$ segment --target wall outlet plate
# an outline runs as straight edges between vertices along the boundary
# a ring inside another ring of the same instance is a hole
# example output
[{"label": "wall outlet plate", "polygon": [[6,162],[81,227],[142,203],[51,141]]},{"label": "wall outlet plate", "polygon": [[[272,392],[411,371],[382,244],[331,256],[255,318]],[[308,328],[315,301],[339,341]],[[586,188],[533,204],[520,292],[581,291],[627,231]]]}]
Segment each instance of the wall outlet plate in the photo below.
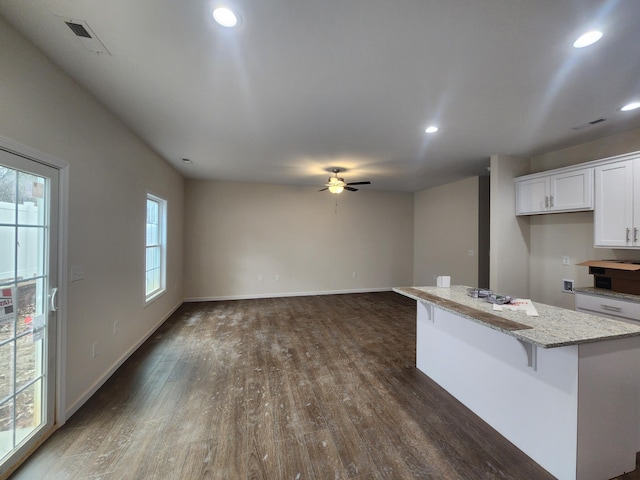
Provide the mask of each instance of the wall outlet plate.
[{"label": "wall outlet plate", "polygon": [[84,280],[85,276],[84,270],[84,266],[72,266],[71,269],[71,276],[70,281],[73,282]]}]

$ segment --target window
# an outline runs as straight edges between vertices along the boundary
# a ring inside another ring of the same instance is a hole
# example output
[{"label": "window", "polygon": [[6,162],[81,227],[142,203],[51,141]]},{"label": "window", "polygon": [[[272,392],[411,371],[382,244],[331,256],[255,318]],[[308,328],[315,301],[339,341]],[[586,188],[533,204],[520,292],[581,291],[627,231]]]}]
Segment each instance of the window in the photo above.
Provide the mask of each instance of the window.
[{"label": "window", "polygon": [[147,193],[146,220],[146,235],[145,298],[146,302],[150,302],[165,291],[166,261],[166,200],[160,198],[154,195]]}]

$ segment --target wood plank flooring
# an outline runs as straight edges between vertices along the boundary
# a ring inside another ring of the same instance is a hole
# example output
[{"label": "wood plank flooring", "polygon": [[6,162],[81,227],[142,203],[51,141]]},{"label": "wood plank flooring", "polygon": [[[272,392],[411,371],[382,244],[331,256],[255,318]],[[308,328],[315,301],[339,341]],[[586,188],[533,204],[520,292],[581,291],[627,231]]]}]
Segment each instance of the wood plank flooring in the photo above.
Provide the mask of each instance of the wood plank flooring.
[{"label": "wood plank flooring", "polygon": [[323,480],[480,479],[546,480],[554,478],[415,368],[415,301],[391,292],[375,293],[184,304],[114,375],[111,379],[11,477],[15,480],[64,479],[120,480],[125,479]]}]

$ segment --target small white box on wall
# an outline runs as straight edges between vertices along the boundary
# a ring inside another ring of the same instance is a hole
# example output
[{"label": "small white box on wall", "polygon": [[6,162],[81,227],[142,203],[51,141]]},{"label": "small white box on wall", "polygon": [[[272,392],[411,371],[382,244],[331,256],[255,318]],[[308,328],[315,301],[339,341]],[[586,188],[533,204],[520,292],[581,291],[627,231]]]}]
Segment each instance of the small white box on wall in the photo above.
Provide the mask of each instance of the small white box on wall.
[{"label": "small white box on wall", "polygon": [[449,288],[450,286],[451,277],[449,276],[437,276],[437,286],[440,287]]}]

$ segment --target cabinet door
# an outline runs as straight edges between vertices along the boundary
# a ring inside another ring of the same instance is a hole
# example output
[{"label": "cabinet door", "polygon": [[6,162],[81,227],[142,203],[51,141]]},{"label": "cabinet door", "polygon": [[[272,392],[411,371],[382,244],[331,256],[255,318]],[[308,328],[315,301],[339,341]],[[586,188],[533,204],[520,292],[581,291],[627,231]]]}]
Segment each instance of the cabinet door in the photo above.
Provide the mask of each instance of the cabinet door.
[{"label": "cabinet door", "polygon": [[536,213],[543,213],[548,210],[549,194],[548,195],[549,185],[549,177],[541,177],[533,179],[520,181],[516,183],[516,215],[528,215]]},{"label": "cabinet door", "polygon": [[592,194],[593,186],[593,170],[589,168],[590,169],[576,170],[554,175],[550,177],[550,188],[549,205],[551,211],[593,210],[593,198]]},{"label": "cabinet door", "polygon": [[631,246],[633,231],[633,161],[629,160],[596,167],[595,172],[595,190],[596,202],[594,220],[595,247],[626,247]]}]

